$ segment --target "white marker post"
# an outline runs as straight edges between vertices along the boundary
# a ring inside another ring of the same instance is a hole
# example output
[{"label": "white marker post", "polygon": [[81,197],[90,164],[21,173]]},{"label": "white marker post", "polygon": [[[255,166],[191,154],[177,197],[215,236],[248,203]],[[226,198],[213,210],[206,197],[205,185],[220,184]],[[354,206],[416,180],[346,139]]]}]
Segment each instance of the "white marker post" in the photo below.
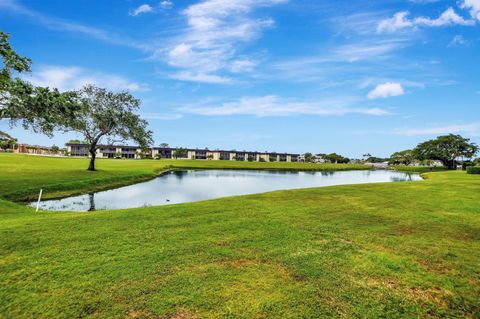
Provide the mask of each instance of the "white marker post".
[{"label": "white marker post", "polygon": [[41,200],[43,189],[41,189],[39,195],[36,207],[36,211],[37,213],[39,209],[39,205]]}]

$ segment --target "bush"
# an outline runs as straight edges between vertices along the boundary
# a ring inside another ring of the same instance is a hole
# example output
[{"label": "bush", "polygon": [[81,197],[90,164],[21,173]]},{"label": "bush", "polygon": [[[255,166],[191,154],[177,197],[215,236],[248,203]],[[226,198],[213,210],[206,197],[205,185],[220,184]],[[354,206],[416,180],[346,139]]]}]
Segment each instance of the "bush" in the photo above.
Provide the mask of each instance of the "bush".
[{"label": "bush", "polygon": [[480,166],[471,166],[467,167],[467,173],[470,174],[480,174]]}]

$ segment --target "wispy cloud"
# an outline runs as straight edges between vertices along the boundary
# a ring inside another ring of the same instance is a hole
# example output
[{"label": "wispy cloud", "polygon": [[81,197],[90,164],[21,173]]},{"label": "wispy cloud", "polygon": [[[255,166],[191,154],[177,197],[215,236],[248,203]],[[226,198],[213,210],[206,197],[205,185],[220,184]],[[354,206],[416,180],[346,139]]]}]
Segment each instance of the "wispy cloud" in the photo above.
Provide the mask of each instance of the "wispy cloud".
[{"label": "wispy cloud", "polygon": [[386,82],[386,83],[379,84],[372,90],[367,95],[368,99],[374,99],[391,97],[398,96],[405,94],[404,90],[401,84],[399,83],[390,82]]},{"label": "wispy cloud", "polygon": [[134,16],[139,16],[148,13],[157,13],[162,11],[165,10],[171,9],[173,6],[173,2],[172,2],[168,0],[164,0],[166,1],[162,1],[157,5],[159,6],[153,6],[147,3],[139,5],[139,6],[129,12],[129,15]]},{"label": "wispy cloud", "polygon": [[99,40],[118,45],[126,46],[147,51],[152,50],[152,47],[148,44],[142,43],[130,38],[123,36],[98,28],[70,21],[54,17],[49,16],[28,8],[19,3],[15,0],[0,0],[0,10],[6,10],[31,18],[31,21],[38,23],[50,29],[55,30],[77,33],[85,35]]},{"label": "wispy cloud", "polygon": [[244,71],[251,71],[255,63],[249,60],[238,58],[238,48],[241,43],[245,43],[260,37],[262,30],[273,26],[274,22],[269,18],[256,18],[251,15],[256,8],[272,6],[286,2],[286,0],[206,0],[188,7],[183,12],[187,25],[181,34],[171,39],[168,48],[159,48],[154,56],[161,59],[171,66],[179,71],[172,76],[185,81],[213,83],[226,83],[230,82],[229,76],[224,74],[229,72],[238,73]]},{"label": "wispy cloud", "polygon": [[198,105],[187,106],[179,109],[180,112],[194,114],[210,116],[248,115],[260,117],[288,116],[301,115],[336,116],[340,116],[350,114],[357,114],[381,116],[389,114],[387,110],[376,108],[357,108],[351,106],[355,98],[336,98],[313,101],[299,101],[284,99],[275,95],[269,95],[258,97],[244,97],[237,101],[220,103],[220,105],[214,105],[210,102],[205,105]]},{"label": "wispy cloud", "polygon": [[94,71],[79,67],[73,66],[68,67],[62,66],[43,66],[33,72],[32,75],[26,76],[23,78],[33,84],[46,87],[55,87],[62,91],[79,89],[85,85],[92,84],[108,88],[114,90],[125,90],[137,92],[142,91],[146,91],[149,89],[147,85],[134,82],[132,82],[121,76],[113,74],[108,74]]},{"label": "wispy cloud", "polygon": [[475,25],[475,20],[470,19],[466,19],[456,13],[452,7],[450,7],[442,13],[438,18],[422,17],[418,17],[411,19],[407,17],[411,14],[407,11],[396,12],[393,17],[380,21],[377,27],[377,33],[392,33],[400,30],[424,26],[427,27],[436,27],[453,25],[470,26]]},{"label": "wispy cloud", "polygon": [[174,113],[142,113],[141,116],[143,119],[150,120],[177,120],[183,118],[183,116],[182,114]]},{"label": "wispy cloud", "polygon": [[466,134],[472,136],[480,136],[480,122],[475,122],[473,123],[459,124],[447,125],[425,128],[426,127],[418,128],[408,128],[398,129],[393,132],[397,135],[410,136],[428,136],[432,135],[453,134],[459,133]]},{"label": "wispy cloud", "polygon": [[148,13],[153,11],[153,7],[148,4],[142,4],[135,9],[129,12],[129,14],[133,16],[137,16],[143,14]]},{"label": "wispy cloud", "polygon": [[455,36],[454,36],[450,43],[449,42],[448,47],[463,46],[468,46],[470,43],[461,35],[457,35]]}]

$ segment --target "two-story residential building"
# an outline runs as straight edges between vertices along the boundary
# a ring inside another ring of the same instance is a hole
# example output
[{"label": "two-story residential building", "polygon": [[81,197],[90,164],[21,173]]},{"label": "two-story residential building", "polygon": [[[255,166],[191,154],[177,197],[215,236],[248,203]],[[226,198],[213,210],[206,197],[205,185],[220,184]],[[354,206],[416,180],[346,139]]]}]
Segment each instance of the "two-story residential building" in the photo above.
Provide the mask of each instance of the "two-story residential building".
[{"label": "two-story residential building", "polygon": [[[254,161],[277,162],[298,162],[299,154],[280,153],[227,150],[191,149],[187,148],[183,148],[184,152],[175,152],[181,148],[159,147],[154,147],[146,150],[137,146],[115,145],[100,145],[97,150],[97,158],[114,158],[137,159],[144,157],[146,155],[155,159],[170,159],[174,158],[179,159],[204,160]],[[66,143],[67,155],[74,157],[89,157],[88,145],[84,144],[78,144]]]}]

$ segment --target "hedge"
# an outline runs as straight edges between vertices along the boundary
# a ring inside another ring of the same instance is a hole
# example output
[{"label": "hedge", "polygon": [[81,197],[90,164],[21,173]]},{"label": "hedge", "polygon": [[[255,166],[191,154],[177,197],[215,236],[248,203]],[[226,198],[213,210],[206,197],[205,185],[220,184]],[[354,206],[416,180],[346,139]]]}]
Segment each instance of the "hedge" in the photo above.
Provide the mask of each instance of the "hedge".
[{"label": "hedge", "polygon": [[470,174],[480,174],[480,166],[471,166],[467,167],[467,173]]}]

